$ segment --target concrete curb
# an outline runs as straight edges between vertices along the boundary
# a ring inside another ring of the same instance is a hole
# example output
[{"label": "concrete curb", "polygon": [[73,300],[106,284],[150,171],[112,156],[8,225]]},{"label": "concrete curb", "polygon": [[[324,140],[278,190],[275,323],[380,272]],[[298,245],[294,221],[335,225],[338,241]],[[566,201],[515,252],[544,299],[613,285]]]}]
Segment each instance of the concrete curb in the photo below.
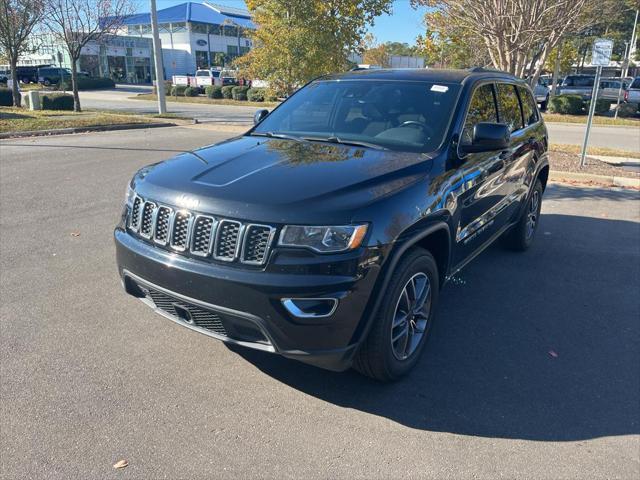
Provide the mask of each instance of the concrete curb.
[{"label": "concrete curb", "polygon": [[603,175],[599,175],[583,173],[558,171],[550,170],[549,181],[564,182],[588,183],[606,186],[611,186],[640,189],[640,178],[622,177]]},{"label": "concrete curb", "polygon": [[164,122],[156,122],[152,123],[133,123],[110,125],[103,125],[57,129],[30,131],[0,133],[0,139],[29,137],[38,136],[46,136],[72,134],[78,133],[108,131],[120,130],[137,129],[168,127],[176,126],[176,123]]}]

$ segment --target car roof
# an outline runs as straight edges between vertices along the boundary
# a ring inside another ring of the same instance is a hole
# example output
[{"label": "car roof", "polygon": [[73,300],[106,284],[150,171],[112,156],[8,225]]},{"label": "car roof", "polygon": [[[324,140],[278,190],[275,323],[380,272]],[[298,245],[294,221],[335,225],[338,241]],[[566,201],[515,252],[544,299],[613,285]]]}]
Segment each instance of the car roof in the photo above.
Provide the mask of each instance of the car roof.
[{"label": "car roof", "polygon": [[502,71],[486,69],[476,67],[468,70],[440,69],[423,69],[415,68],[393,69],[371,69],[357,70],[336,74],[331,74],[318,78],[318,80],[386,80],[409,81],[423,81],[449,83],[463,83],[470,79],[500,79],[525,83],[521,79]]}]

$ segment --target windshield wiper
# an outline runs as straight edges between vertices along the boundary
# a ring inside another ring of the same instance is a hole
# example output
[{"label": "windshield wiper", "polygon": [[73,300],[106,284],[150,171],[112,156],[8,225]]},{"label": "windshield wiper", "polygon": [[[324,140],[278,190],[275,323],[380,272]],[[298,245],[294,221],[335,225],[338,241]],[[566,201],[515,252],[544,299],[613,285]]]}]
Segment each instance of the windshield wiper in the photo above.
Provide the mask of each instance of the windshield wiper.
[{"label": "windshield wiper", "polygon": [[272,138],[286,139],[300,142],[304,142],[306,139],[299,137],[291,135],[275,132],[270,131],[265,133],[257,132],[253,132],[249,135],[254,136],[262,136]]},{"label": "windshield wiper", "polygon": [[358,146],[380,150],[389,150],[381,145],[362,141],[342,139],[336,136],[327,137],[327,138],[307,137],[302,137],[306,140],[333,143],[345,145]]}]

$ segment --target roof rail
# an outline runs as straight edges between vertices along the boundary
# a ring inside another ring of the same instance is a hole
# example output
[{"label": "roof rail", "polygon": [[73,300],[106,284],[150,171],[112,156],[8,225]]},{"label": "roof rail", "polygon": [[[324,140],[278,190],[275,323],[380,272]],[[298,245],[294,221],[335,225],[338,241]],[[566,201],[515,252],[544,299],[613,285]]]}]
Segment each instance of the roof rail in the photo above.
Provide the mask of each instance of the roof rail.
[{"label": "roof rail", "polygon": [[505,71],[497,69],[492,68],[488,68],[479,66],[475,66],[468,69],[470,72],[475,73],[480,73],[484,72],[491,73],[501,73],[509,75],[509,73]]}]

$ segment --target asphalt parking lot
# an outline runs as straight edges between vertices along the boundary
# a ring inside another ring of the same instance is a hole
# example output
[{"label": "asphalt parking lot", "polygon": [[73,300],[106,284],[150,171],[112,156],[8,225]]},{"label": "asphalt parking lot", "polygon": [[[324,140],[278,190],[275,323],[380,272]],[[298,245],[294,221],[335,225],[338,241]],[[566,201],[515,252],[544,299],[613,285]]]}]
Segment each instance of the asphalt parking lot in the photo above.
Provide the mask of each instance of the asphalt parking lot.
[{"label": "asphalt parking lot", "polygon": [[[193,126],[0,141],[0,477],[5,478],[400,478],[639,478],[640,470],[640,194],[636,191],[551,185],[546,192],[536,245],[523,255],[492,246],[443,289],[438,318],[427,350],[413,375],[393,385],[378,385],[352,372],[334,374],[264,353],[235,349],[169,322],[123,292],[116,274],[112,230],[120,212],[128,179],[139,167],[185,150],[224,139],[227,134]],[[111,466],[121,458],[129,461],[127,469],[115,470]]]}]

